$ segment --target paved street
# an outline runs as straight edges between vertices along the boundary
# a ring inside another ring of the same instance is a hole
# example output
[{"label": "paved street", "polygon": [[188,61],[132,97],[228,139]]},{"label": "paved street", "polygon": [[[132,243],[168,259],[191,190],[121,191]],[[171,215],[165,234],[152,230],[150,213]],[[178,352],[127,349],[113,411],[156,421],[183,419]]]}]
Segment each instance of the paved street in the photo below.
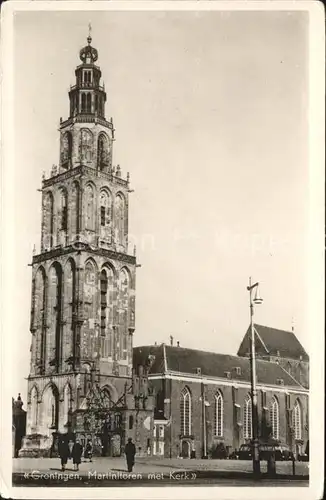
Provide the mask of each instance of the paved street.
[{"label": "paved street", "polygon": [[[251,461],[217,460],[163,459],[149,458],[137,458],[132,476],[126,472],[126,464],[124,458],[101,458],[95,458],[92,463],[82,463],[78,472],[74,472],[71,461],[68,462],[68,467],[65,473],[61,473],[60,462],[59,458],[45,459],[36,459],[22,458],[13,460],[13,481],[16,486],[43,486],[47,485],[56,486],[80,486],[82,481],[83,486],[127,486],[131,483],[135,486],[140,485],[159,486],[164,484],[200,486],[204,484],[211,485],[222,484],[232,486],[251,486],[258,483],[251,478],[252,465]],[[266,486],[283,486],[287,485],[300,486],[308,486],[309,467],[307,463],[296,462],[295,476],[292,475],[292,462],[277,462],[276,466],[277,478],[272,479],[263,476],[267,472],[266,462],[261,462],[261,470],[263,474],[260,484]]]}]

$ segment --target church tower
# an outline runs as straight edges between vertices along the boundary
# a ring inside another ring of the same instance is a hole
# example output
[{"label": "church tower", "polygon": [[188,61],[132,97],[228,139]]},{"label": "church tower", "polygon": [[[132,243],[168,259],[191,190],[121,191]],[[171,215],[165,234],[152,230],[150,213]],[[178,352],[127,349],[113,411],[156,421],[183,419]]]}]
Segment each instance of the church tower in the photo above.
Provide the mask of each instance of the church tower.
[{"label": "church tower", "polygon": [[105,110],[107,97],[104,86],[101,82],[101,68],[97,65],[98,53],[89,34],[86,46],[80,50],[80,63],[75,70],[76,82],[69,90],[69,117],[65,120],[60,119],[60,158],[58,167],[53,166],[50,177],[42,179],[42,224],[40,253],[32,255],[32,298],[30,330],[32,335],[30,373],[28,379],[27,431],[22,452],[36,450],[45,455],[51,446],[54,433],[65,433],[69,425],[69,415],[84,407],[91,381],[95,378],[110,400],[117,401],[131,382],[133,337],[135,326],[135,279],[136,257],[128,252],[128,218],[129,174],[123,179],[120,167],[113,165],[113,149],[115,134],[112,118],[107,119]]}]

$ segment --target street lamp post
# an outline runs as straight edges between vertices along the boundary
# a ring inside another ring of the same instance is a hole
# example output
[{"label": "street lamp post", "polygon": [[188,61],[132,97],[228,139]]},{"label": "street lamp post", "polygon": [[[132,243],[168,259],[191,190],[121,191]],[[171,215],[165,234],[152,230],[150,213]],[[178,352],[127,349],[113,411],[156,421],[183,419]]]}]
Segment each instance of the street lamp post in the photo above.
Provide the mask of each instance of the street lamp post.
[{"label": "street lamp post", "polygon": [[[259,283],[257,282],[252,285],[251,278],[249,278],[249,285],[247,288],[250,298],[250,320],[251,342],[250,358],[251,372],[251,388],[252,410],[252,419],[253,465],[253,471],[254,477],[260,477],[260,471],[259,448],[258,435],[258,410],[257,399],[256,376],[256,368],[255,345],[255,337],[253,317],[254,315],[254,304],[261,304],[263,300],[259,297],[258,290]],[[253,299],[253,290],[257,290]]]}]

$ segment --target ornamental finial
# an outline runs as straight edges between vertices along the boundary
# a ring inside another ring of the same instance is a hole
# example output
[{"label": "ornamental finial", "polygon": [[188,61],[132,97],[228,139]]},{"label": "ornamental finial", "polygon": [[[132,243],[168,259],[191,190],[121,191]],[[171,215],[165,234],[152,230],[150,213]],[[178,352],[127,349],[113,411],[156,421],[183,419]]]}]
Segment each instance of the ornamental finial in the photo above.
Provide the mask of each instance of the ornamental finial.
[{"label": "ornamental finial", "polygon": [[87,38],[87,41],[89,45],[91,44],[92,40],[91,34],[92,28],[91,23],[88,24],[89,34]]}]

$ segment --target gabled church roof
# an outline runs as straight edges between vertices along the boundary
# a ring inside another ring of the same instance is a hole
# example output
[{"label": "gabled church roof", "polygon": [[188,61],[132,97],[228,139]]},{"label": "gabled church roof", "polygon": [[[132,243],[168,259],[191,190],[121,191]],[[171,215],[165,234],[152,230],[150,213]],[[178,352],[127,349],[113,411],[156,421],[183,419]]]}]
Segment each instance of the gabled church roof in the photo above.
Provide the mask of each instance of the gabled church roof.
[{"label": "gabled church roof", "polygon": [[[198,375],[197,368],[200,368],[200,372],[202,376],[230,379],[234,381],[250,382],[250,361],[248,358],[217,353],[162,344],[159,346],[148,346],[134,347],[133,352],[133,364],[135,369],[138,365],[149,365],[149,375],[158,374],[166,374],[170,372],[176,372],[181,374]],[[302,386],[287,372],[278,364],[273,362],[257,359],[256,365],[257,377],[257,383],[264,385],[279,385],[281,379],[285,386],[301,388]],[[151,355],[152,365],[147,361]]]},{"label": "gabled church roof", "polygon": [[[273,328],[261,325],[255,324],[256,336],[256,343],[255,341],[256,352],[258,355],[267,356],[269,355],[298,360],[302,357],[302,360],[307,361],[309,360],[309,356],[293,332]],[[248,356],[250,352],[250,327],[249,327],[240,345],[238,352],[238,356]]]}]

